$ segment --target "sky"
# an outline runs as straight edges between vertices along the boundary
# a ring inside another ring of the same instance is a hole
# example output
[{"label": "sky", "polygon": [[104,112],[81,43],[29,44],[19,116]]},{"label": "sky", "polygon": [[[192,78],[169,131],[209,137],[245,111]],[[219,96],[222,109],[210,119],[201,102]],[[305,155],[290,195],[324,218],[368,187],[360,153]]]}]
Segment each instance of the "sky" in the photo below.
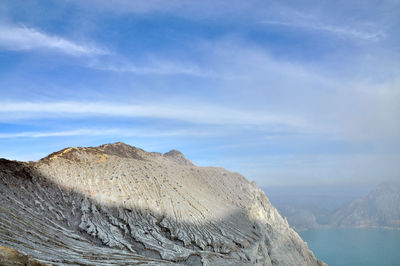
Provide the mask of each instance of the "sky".
[{"label": "sky", "polygon": [[37,160],[52,152],[68,147],[93,146],[120,141],[150,151],[165,152],[177,148],[198,166],[219,166],[241,173],[261,186],[375,184],[383,180],[400,180],[400,2],[392,0],[382,1],[365,0],[329,1],[320,0],[284,1],[251,0],[247,1],[123,0],[60,0],[56,1],[2,0],[0,6],[0,157],[16,160]]}]

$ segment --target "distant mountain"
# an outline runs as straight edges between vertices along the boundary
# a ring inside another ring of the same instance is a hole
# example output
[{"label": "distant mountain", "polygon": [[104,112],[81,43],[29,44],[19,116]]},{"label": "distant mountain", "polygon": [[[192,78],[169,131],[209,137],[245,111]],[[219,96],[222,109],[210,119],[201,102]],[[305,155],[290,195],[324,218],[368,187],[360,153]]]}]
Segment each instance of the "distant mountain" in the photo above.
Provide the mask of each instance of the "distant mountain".
[{"label": "distant mountain", "polygon": [[332,226],[343,227],[400,227],[400,185],[396,183],[385,182],[381,184],[364,198],[353,201],[338,210],[333,214],[331,222]]},{"label": "distant mountain", "polygon": [[286,218],[289,224],[295,229],[299,231],[304,230],[325,227],[330,223],[331,215],[333,214],[329,210],[310,205],[308,206],[304,205],[300,206],[293,206],[289,204],[273,204],[278,210],[281,215]]},{"label": "distant mountain", "polygon": [[[5,265],[22,260],[35,260],[52,265],[250,265],[291,265],[314,266],[325,264],[318,261],[301,238],[278,213],[261,189],[239,174],[217,167],[197,167],[176,150],[164,154],[152,153],[121,143],[114,143],[97,147],[69,148],[53,153],[37,162],[19,162],[0,159],[0,245],[7,247],[6,252],[0,253],[0,263],[6,261]],[[14,254],[22,254],[18,260]]]},{"label": "distant mountain", "polygon": [[[297,230],[303,230],[319,228],[334,227],[381,227],[400,228],[400,185],[392,182],[384,182],[379,185],[366,196],[349,202],[336,210],[329,210],[325,208],[318,207],[313,204],[301,203],[297,201],[285,202],[276,201],[275,205],[281,215],[286,218],[289,224]],[[272,198],[271,202],[274,202],[274,198]]]}]

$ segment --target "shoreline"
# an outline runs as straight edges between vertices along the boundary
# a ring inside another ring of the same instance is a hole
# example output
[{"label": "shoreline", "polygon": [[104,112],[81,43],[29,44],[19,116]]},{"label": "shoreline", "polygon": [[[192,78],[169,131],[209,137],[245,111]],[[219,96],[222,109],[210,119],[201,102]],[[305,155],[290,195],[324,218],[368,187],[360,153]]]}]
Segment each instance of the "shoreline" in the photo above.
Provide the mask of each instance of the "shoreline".
[{"label": "shoreline", "polygon": [[335,227],[331,226],[333,227],[320,227],[304,229],[298,230],[293,228],[297,233],[309,231],[313,230],[317,230],[334,229],[376,229],[395,230],[400,230],[400,227],[396,227],[378,226],[366,226],[348,227]]}]

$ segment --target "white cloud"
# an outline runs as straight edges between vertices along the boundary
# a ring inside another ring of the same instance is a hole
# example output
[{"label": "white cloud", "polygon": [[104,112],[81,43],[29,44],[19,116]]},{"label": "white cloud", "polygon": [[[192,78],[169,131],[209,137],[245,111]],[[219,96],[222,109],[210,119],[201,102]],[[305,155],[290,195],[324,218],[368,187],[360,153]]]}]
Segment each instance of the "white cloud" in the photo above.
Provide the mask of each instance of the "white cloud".
[{"label": "white cloud", "polygon": [[[358,60],[340,62],[330,59],[317,64],[280,59],[261,49],[247,45],[238,46],[223,43],[216,45],[214,58],[221,67],[217,72],[228,73],[233,76],[237,73],[249,78],[222,83],[221,88],[225,89],[225,93],[230,95],[230,99],[236,98],[237,104],[241,106],[260,106],[275,113],[288,113],[305,118],[311,124],[318,126],[320,137],[353,140],[396,138],[400,137],[400,123],[395,122],[400,113],[400,82],[397,64],[389,61],[383,63],[381,58],[366,59],[363,54]],[[313,133],[317,132],[314,127]]]},{"label": "white cloud", "polygon": [[30,138],[51,137],[72,136],[85,135],[91,133],[87,130],[72,130],[74,131],[69,131],[49,132],[28,132],[8,133],[0,133],[0,138],[4,139],[13,138],[29,137]]},{"label": "white cloud", "polygon": [[260,23],[265,24],[283,26],[287,27],[302,28],[315,31],[321,31],[342,36],[360,39],[365,40],[370,40],[375,41],[380,40],[386,36],[383,32],[369,32],[357,30],[357,29],[341,27],[321,24],[319,23],[295,22],[289,22],[269,20],[265,20]]},{"label": "white cloud", "polygon": [[124,72],[137,74],[142,75],[186,75],[202,77],[217,77],[217,74],[200,68],[194,65],[192,65],[175,62],[159,60],[153,60],[146,65],[136,66],[131,63],[122,62],[114,63],[104,61],[98,62],[92,61],[88,66],[95,69],[107,71],[118,72]]},{"label": "white cloud", "polygon": [[182,100],[178,102],[167,104],[154,103],[142,104],[123,104],[100,102],[0,102],[0,120],[41,118],[56,117],[69,117],[73,116],[86,117],[138,117],[160,119],[172,119],[197,124],[232,125],[264,125],[275,124],[293,128],[308,128],[308,122],[301,117],[289,115],[250,111],[197,103],[192,103]]},{"label": "white cloud", "polygon": [[13,50],[19,51],[22,50],[45,49],[51,49],[68,54],[76,56],[83,55],[87,55],[106,54],[107,51],[94,46],[79,44],[69,40],[53,35],[46,34],[36,29],[25,27],[21,27],[5,25],[0,25],[0,49]]},{"label": "white cloud", "polygon": [[65,131],[50,131],[28,132],[0,133],[0,139],[25,138],[40,138],[55,137],[78,136],[102,136],[125,137],[141,137],[145,138],[160,137],[167,137],[188,136],[197,137],[214,136],[220,133],[207,131],[207,132],[196,129],[196,130],[187,129],[181,130],[166,130],[166,131],[150,129],[144,129],[140,130],[134,129],[124,129],[120,128],[110,129],[98,128],[96,129],[81,129]]}]

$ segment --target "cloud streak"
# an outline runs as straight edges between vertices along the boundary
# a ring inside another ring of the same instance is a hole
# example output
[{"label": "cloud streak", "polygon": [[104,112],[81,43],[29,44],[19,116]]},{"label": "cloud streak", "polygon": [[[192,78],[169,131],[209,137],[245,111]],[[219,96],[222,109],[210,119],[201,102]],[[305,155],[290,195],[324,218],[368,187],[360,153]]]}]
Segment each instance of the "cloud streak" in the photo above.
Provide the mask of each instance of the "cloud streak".
[{"label": "cloud streak", "polygon": [[88,64],[88,67],[99,70],[106,71],[125,73],[131,73],[141,75],[187,75],[201,77],[215,78],[220,77],[215,73],[202,69],[194,65],[184,64],[175,62],[171,62],[159,60],[151,62],[147,65],[137,66],[131,63],[125,63],[121,62],[117,63],[112,63],[103,61],[99,62],[97,60]]},{"label": "cloud streak", "polygon": [[332,34],[360,39],[364,40],[377,41],[385,38],[385,34],[382,32],[372,32],[360,31],[355,29],[321,24],[314,23],[298,22],[297,23],[293,22],[289,22],[269,20],[265,20],[260,23],[264,24],[281,26],[297,28],[302,28],[308,30],[319,31],[326,32]]},{"label": "cloud streak", "polygon": [[94,46],[82,45],[55,35],[49,35],[36,29],[22,26],[21,27],[5,25],[0,25],[0,49],[19,51],[39,49],[49,49],[75,56],[90,55],[97,55],[106,54],[109,52]]},{"label": "cloud streak", "polygon": [[289,115],[257,112],[245,110],[234,109],[206,104],[191,104],[182,100],[178,103],[162,104],[157,103],[139,104],[121,104],[101,102],[0,102],[0,119],[24,119],[56,117],[116,117],[166,119],[182,121],[197,124],[230,125],[281,125],[293,128],[306,128],[309,126],[307,121],[300,117]]},{"label": "cloud streak", "polygon": [[184,136],[199,137],[204,137],[215,136],[219,134],[215,132],[192,130],[188,129],[182,130],[168,130],[164,131],[151,129],[142,130],[130,129],[123,129],[119,128],[111,129],[98,128],[96,129],[81,129],[65,131],[50,131],[28,132],[0,133],[0,139],[27,138],[41,138],[56,137],[79,136],[102,136],[125,137],[140,137],[144,138],[163,137],[180,137]]}]

